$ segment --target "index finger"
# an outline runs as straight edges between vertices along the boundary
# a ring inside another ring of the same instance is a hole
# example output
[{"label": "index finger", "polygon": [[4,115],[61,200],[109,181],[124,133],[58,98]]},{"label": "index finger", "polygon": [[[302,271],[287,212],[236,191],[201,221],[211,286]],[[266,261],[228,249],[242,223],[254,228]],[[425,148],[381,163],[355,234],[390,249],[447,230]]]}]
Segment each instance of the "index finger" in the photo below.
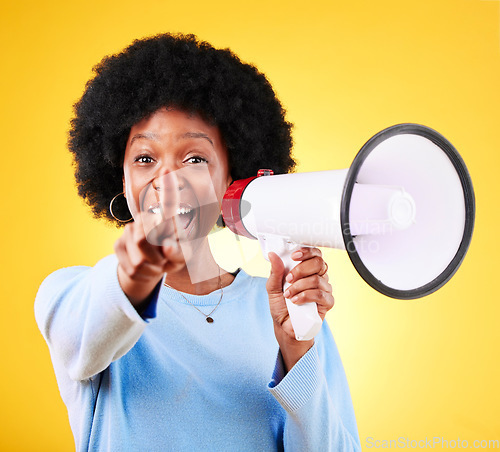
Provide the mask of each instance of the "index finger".
[{"label": "index finger", "polygon": [[314,257],[322,257],[322,253],[320,249],[313,247],[301,247],[301,248],[292,253],[291,258],[296,261],[302,261],[310,259]]},{"label": "index finger", "polygon": [[155,201],[155,209],[148,209],[145,213],[148,219],[147,236],[150,243],[161,246],[166,242],[174,245],[178,239],[178,235],[177,216],[180,203],[180,197],[178,185],[178,178],[175,172],[168,172],[150,182],[149,188],[153,190]]},{"label": "index finger", "polygon": [[174,170],[173,172],[169,172],[158,178],[154,187],[160,206],[162,218],[163,221],[174,218],[177,214],[180,203],[180,195],[178,187],[178,179]]}]

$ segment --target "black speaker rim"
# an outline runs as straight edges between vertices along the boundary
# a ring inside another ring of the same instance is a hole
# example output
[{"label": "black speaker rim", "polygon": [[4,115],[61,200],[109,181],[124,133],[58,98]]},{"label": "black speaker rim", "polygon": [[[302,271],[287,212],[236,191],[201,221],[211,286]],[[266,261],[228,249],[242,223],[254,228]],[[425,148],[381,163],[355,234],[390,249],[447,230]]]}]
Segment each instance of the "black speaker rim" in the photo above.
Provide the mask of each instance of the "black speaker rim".
[{"label": "black speaker rim", "polygon": [[[379,292],[391,298],[410,300],[426,296],[436,291],[449,281],[461,265],[469,247],[473,234],[475,215],[475,197],[471,178],[463,159],[455,148],[449,141],[436,131],[426,126],[412,123],[396,124],[387,128],[378,133],[365,143],[354,159],[349,169],[344,186],[341,203],[340,217],[344,242],[348,255],[356,270],[369,285]],[[401,134],[410,134],[419,135],[428,139],[438,146],[448,157],[454,166],[461,182],[464,196],[465,210],[466,215],[464,231],[460,245],[454,257],[440,275],[425,285],[409,290],[403,290],[395,289],[384,284],[373,275],[363,263],[355,248],[354,238],[350,232],[349,209],[353,188],[362,165],[370,153],[383,141],[389,138]]]}]

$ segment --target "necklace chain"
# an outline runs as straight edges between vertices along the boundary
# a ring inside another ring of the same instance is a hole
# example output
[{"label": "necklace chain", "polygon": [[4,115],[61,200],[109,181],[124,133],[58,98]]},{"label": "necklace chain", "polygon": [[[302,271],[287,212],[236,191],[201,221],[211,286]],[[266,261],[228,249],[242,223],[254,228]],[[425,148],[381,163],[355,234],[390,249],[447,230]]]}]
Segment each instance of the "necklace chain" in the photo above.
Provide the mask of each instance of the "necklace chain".
[{"label": "necklace chain", "polygon": [[169,285],[165,282],[164,283],[165,286],[179,293],[187,302],[187,303],[193,307],[204,316],[208,324],[209,323],[213,323],[214,321],[211,315],[216,311],[220,304],[223,296],[223,291],[222,284],[220,266],[219,268],[219,275],[218,279],[219,283],[219,289],[221,290],[221,294],[218,302],[214,309],[208,314],[206,314],[202,311],[187,298],[184,296],[182,292],[178,291]]}]

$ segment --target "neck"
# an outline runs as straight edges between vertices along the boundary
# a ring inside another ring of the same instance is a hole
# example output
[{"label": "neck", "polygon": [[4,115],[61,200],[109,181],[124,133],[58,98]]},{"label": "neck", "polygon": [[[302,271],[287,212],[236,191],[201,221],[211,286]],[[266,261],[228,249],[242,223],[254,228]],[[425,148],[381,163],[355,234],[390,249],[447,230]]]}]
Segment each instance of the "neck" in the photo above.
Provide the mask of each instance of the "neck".
[{"label": "neck", "polygon": [[212,254],[207,240],[204,240],[196,246],[192,256],[179,271],[167,273],[165,280],[166,284],[179,291],[186,293],[198,295],[205,295],[228,285],[234,280],[234,276],[218,266]]}]

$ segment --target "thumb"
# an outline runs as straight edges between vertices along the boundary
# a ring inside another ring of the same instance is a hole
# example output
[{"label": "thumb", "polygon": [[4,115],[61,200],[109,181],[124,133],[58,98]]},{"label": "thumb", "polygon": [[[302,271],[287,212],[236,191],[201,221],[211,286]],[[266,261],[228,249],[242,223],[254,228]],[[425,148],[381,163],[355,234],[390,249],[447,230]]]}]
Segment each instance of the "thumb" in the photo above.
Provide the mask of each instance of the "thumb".
[{"label": "thumb", "polygon": [[284,272],[285,268],[283,263],[281,259],[277,254],[273,252],[269,252],[268,257],[271,264],[271,271],[266,286],[269,295],[274,294],[283,294],[283,284]]}]

